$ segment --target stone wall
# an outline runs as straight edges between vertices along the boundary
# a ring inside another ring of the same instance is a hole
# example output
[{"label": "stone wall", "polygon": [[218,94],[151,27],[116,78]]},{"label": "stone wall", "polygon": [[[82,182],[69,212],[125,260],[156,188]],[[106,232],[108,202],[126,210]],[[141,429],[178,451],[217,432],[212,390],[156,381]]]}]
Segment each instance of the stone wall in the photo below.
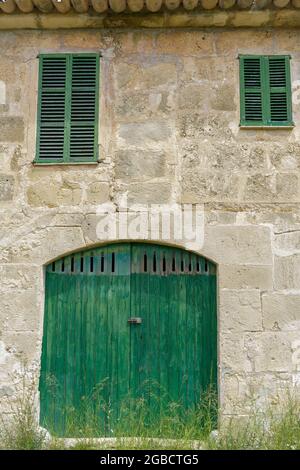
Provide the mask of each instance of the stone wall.
[{"label": "stone wall", "polygon": [[[300,68],[299,30],[256,31],[252,30],[119,32],[79,31],[54,32],[40,31],[0,32],[0,286],[0,406],[2,411],[9,413],[8,400],[15,395],[14,381],[25,359],[38,374],[41,348],[44,288],[43,266],[51,260],[66,253],[99,243],[96,236],[97,206],[108,201],[117,205],[126,194],[130,203],[200,203],[206,205],[205,243],[200,253],[218,263],[219,305],[219,380],[221,412],[225,415],[248,415],[253,399],[261,406],[275,402],[287,389],[300,383],[296,360],[300,329]],[[38,74],[38,52],[88,52],[101,50],[100,161],[97,166],[34,166]],[[294,130],[253,130],[239,129],[239,78],[237,57],[239,53],[292,54]]]}]

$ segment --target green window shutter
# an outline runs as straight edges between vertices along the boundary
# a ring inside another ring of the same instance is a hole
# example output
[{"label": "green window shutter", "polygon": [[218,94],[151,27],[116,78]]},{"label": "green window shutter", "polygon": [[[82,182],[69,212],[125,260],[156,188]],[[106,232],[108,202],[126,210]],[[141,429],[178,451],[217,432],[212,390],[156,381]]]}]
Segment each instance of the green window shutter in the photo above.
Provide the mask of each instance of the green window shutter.
[{"label": "green window shutter", "polygon": [[241,124],[246,125],[244,124],[250,123],[253,125],[260,125],[263,121],[263,97],[262,88],[263,84],[262,75],[262,57],[241,57],[240,61],[241,69]]},{"label": "green window shutter", "polygon": [[292,120],[291,103],[291,85],[290,76],[289,57],[269,57],[267,65],[268,67],[270,110],[270,122],[274,124],[291,124]]},{"label": "green window shutter", "polygon": [[38,110],[37,153],[36,161],[42,163],[62,163],[91,162],[97,160],[98,132],[99,58],[97,54],[53,54],[40,56],[40,64]]},{"label": "green window shutter", "polygon": [[240,89],[241,111],[241,119],[240,124],[243,126],[288,126],[292,125],[291,89],[290,77],[289,60],[289,56],[240,56]]},{"label": "green window shutter", "polygon": [[72,86],[71,95],[70,137],[70,160],[78,161],[93,160],[97,152],[97,129],[98,73],[98,61],[96,55],[72,55],[71,60]]},{"label": "green window shutter", "polygon": [[40,58],[39,91],[38,118],[38,136],[37,159],[42,161],[57,162],[63,161],[65,151],[65,147],[66,96],[67,74],[67,58],[65,55],[49,57],[45,56]]}]

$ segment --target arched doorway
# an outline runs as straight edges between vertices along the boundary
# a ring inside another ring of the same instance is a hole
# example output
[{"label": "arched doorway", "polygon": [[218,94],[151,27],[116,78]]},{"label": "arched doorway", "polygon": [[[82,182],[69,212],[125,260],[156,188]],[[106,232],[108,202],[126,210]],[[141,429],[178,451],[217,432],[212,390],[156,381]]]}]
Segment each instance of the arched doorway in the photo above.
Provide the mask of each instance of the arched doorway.
[{"label": "arched doorway", "polygon": [[[209,386],[217,387],[217,325],[216,302],[216,267],[213,263],[197,255],[175,247],[137,243],[116,243],[69,255],[46,266],[46,285],[44,326],[40,383],[40,424],[56,435],[68,435],[68,420],[72,411],[81,409],[87,420],[90,412],[97,417],[102,435],[109,435],[120,416],[124,402],[141,398],[146,401],[150,413],[159,414],[162,407],[171,402],[178,403],[186,409],[196,406]],[[88,411],[84,408],[83,403],[89,403],[90,407]]]}]

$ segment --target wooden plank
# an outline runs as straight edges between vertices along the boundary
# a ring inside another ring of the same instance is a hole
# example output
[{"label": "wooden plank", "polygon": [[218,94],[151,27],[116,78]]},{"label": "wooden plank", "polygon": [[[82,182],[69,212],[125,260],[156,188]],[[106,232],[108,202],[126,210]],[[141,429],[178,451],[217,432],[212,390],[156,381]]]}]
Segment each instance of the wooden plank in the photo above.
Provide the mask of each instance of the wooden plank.
[{"label": "wooden plank", "polygon": [[93,300],[95,306],[94,311],[94,319],[93,323],[95,331],[94,369],[94,376],[96,416],[97,416],[96,420],[99,424],[99,433],[105,435],[107,430],[107,409],[109,396],[109,392],[108,388],[109,384],[108,373],[108,338],[109,334],[108,329],[108,300],[107,296],[108,284],[108,275],[96,275],[96,294]]}]

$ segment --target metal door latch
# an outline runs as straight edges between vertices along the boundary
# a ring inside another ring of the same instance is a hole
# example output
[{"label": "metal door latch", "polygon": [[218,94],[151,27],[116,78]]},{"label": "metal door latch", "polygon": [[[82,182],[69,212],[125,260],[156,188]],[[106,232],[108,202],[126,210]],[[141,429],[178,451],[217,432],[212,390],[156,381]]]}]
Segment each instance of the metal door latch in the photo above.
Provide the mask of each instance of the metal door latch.
[{"label": "metal door latch", "polygon": [[141,324],[142,322],[142,318],[138,317],[132,317],[128,319],[128,323],[133,324]]}]

